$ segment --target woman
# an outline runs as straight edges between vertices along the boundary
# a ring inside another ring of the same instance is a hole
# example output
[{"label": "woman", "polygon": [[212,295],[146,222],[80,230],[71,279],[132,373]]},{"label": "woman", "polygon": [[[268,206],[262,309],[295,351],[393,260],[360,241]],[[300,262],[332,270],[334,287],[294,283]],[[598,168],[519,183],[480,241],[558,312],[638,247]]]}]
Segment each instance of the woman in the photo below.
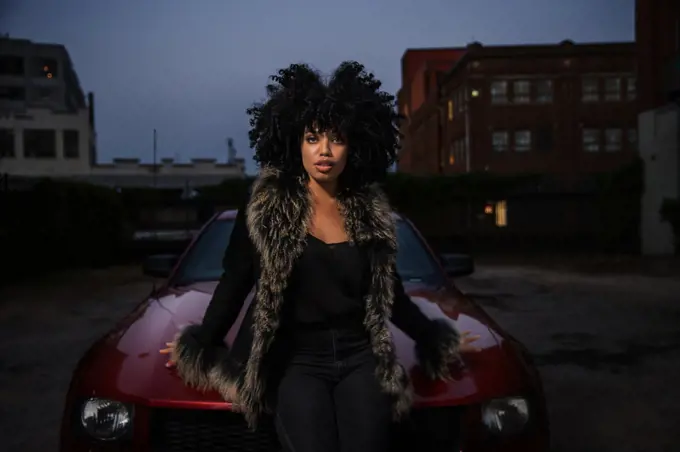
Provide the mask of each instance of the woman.
[{"label": "woman", "polygon": [[[267,88],[268,100],[248,110],[251,120],[250,140],[261,170],[247,202],[239,211],[223,263],[225,270],[201,324],[187,327],[161,352],[171,354],[169,362],[188,385],[204,389],[214,389],[236,405],[253,428],[262,413],[274,412],[278,435],[285,450],[292,452],[350,451],[379,452],[386,450],[391,421],[410,411],[412,392],[409,377],[397,361],[387,323],[388,318],[414,340],[422,369],[434,380],[448,377],[448,366],[461,351],[473,350],[474,337],[459,334],[448,322],[429,320],[407,296],[396,271],[396,246],[395,227],[388,202],[376,184],[382,180],[395,160],[399,137],[392,96],[379,90],[381,84],[358,63],[345,62],[335,72],[327,84],[307,65],[293,65],[279,72]],[[253,285],[257,292],[231,350],[224,345],[224,336],[236,320]]]}]

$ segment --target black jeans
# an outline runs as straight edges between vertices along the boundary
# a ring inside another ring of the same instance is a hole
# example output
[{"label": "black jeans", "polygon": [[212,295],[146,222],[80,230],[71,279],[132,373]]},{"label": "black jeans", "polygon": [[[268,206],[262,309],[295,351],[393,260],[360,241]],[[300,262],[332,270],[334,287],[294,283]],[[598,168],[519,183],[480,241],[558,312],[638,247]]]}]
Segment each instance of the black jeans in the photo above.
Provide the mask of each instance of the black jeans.
[{"label": "black jeans", "polygon": [[276,428],[284,452],[385,452],[389,444],[391,421],[391,405],[389,397],[382,392],[375,374],[376,365],[366,333],[340,330],[297,331],[291,339],[292,356],[284,372],[278,388],[276,410]]}]

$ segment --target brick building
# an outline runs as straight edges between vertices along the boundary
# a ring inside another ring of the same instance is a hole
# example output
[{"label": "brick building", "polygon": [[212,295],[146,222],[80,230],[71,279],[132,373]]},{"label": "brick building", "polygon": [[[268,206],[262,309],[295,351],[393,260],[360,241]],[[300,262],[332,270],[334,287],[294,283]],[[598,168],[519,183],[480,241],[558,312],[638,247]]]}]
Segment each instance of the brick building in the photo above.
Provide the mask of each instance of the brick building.
[{"label": "brick building", "polygon": [[398,94],[399,110],[406,118],[402,125],[404,137],[398,168],[401,172],[419,174],[449,174],[470,171],[486,171],[500,173],[534,172],[576,177],[584,172],[614,169],[632,160],[636,154],[637,130],[637,102],[635,44],[629,43],[576,44],[569,40],[556,45],[489,46],[474,43],[462,48],[407,50],[402,59],[402,87]]}]

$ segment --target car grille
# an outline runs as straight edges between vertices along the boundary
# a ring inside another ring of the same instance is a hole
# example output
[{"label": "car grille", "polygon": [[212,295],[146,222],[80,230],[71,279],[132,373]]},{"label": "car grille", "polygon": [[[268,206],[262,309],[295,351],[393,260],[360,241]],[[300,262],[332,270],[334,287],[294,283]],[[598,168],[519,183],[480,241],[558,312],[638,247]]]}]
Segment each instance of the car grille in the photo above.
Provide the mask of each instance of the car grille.
[{"label": "car grille", "polygon": [[[150,430],[152,450],[156,452],[182,452],[199,450],[203,452],[223,451],[234,452],[276,452],[280,450],[272,420],[268,418],[261,419],[256,432],[249,430],[242,415],[224,410],[155,409],[152,413]],[[460,419],[461,411],[456,408],[446,407],[415,410],[407,421],[394,425],[393,446],[390,452],[412,451],[433,452],[458,450]]]},{"label": "car grille", "polygon": [[159,452],[179,452],[200,450],[206,452],[218,451],[241,452],[270,452],[279,450],[274,427],[270,419],[262,419],[257,430],[253,432],[248,428],[242,415],[230,411],[220,410],[157,409],[152,413],[150,430],[151,436],[152,450]]}]

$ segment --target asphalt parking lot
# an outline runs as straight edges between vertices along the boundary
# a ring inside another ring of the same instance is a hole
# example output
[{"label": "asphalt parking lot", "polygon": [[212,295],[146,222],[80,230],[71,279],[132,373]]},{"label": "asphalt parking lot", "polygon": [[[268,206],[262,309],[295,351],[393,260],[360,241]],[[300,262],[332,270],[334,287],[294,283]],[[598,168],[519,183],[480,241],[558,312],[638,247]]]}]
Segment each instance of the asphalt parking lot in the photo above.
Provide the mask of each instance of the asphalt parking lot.
[{"label": "asphalt parking lot", "polygon": [[[505,265],[493,267],[481,265],[474,275],[460,280],[462,289],[480,296],[480,301],[500,324],[528,346],[535,356],[544,381],[551,419],[555,452],[678,452],[680,445],[680,431],[677,427],[680,416],[680,299],[680,280],[630,275],[607,275],[591,276]],[[62,403],[73,367],[92,341],[106,331],[150,290],[151,282],[141,276],[139,268],[122,267],[106,270],[66,273],[0,290],[0,431],[6,452],[55,451]]]},{"label": "asphalt parking lot", "polygon": [[465,291],[482,295],[480,302],[498,323],[526,345],[534,355],[544,383],[550,416],[554,452],[676,452],[680,450],[680,432],[678,428],[680,417],[680,351],[680,279],[645,277],[632,274],[591,276],[518,267],[482,267],[473,276],[459,281]]}]

